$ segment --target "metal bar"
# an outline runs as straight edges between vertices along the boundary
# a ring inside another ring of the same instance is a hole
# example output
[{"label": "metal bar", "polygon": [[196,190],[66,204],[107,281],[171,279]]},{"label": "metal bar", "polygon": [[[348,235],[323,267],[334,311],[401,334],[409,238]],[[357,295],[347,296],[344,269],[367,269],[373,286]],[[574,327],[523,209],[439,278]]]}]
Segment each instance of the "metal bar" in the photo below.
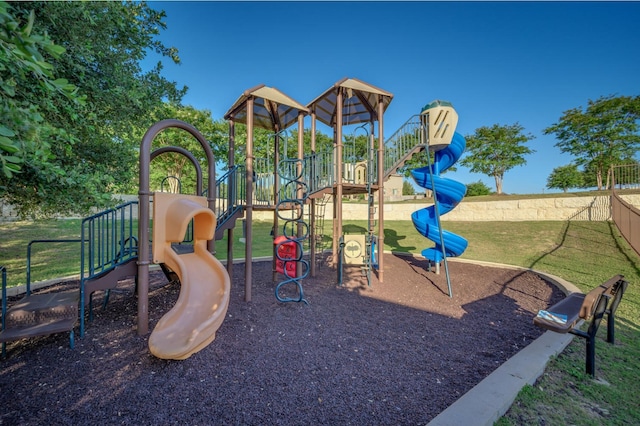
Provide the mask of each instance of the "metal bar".
[{"label": "metal bar", "polygon": [[384,251],[384,182],[383,178],[384,152],[384,125],[383,121],[384,105],[382,96],[378,96],[378,156],[377,160],[378,168],[377,172],[378,182],[378,207],[379,205],[378,215],[378,279],[381,284],[384,278],[384,261],[383,257]]},{"label": "metal bar", "polygon": [[26,295],[30,295],[31,291],[31,258],[32,248],[33,244],[38,243],[75,243],[82,242],[82,239],[40,239],[36,240],[32,240],[28,243],[27,252],[27,260],[26,283]]},{"label": "metal bar", "polygon": [[[446,251],[444,240],[443,232],[439,210],[439,203],[437,195],[436,187],[433,175],[433,170],[429,148],[426,149],[427,163],[430,172],[431,184],[431,189],[433,193],[435,217],[437,222],[444,265],[445,267],[445,272],[448,289],[449,297],[453,297],[448,266]],[[425,144],[427,140],[426,129],[426,125],[422,128]],[[434,156],[434,165],[435,163],[435,154]]]},{"label": "metal bar", "polygon": [[253,209],[253,148],[254,126],[254,97],[249,97],[246,104],[246,127],[247,131],[246,148],[246,167],[245,180],[247,200],[246,209],[247,232],[245,250],[245,301],[250,303],[252,295],[251,293],[252,281],[252,231]]},{"label": "metal bar", "polygon": [[[2,319],[1,326],[3,331],[5,328],[5,321],[7,309],[7,290],[6,285],[7,287],[6,269],[4,266],[0,266],[0,270],[2,274]],[[6,357],[6,342],[2,342],[2,358]]]}]

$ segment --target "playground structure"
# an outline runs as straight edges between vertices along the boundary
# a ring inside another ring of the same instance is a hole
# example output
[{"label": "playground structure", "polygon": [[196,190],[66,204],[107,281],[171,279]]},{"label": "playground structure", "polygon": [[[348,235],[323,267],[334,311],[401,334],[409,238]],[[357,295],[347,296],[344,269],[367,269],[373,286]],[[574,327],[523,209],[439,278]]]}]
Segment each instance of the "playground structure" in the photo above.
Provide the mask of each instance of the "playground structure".
[{"label": "playground structure", "polygon": [[[244,300],[251,302],[252,272],[252,223],[254,210],[274,211],[273,279],[277,281],[277,262],[281,261],[285,280],[276,287],[276,298],[282,302],[305,301],[301,281],[308,272],[315,277],[319,236],[318,212],[323,211],[329,196],[333,202],[333,232],[331,262],[341,272],[346,237],[343,232],[342,202],[345,195],[365,194],[368,204],[368,224],[363,243],[362,267],[368,279],[374,271],[383,283],[384,211],[384,181],[417,152],[441,149],[429,173],[432,179],[456,161],[455,150],[464,150],[464,139],[457,135],[448,149],[445,135],[437,135],[436,128],[453,130],[451,121],[428,121],[443,111],[441,104],[426,113],[412,117],[385,142],[383,116],[393,97],[390,93],[358,80],[346,78],[337,82],[305,107],[276,89],[260,85],[244,92],[223,117],[229,122],[228,171],[216,180],[213,154],[206,140],[193,126],[178,120],[164,120],[151,126],[142,139],[140,151],[140,174],[138,202],[127,203],[83,220],[81,240],[81,279],[79,296],[80,338],[84,335],[86,311],[92,319],[92,296],[97,291],[105,291],[105,304],[112,289],[124,278],[135,276],[138,308],[137,329],[139,335],[147,335],[149,325],[149,266],[157,262],[170,280],[181,282],[180,297],[175,307],[160,320],[149,339],[150,350],[156,356],[172,359],[184,359],[209,344],[224,319],[229,295],[228,286],[233,273],[234,230],[237,220],[244,217],[246,227]],[[175,152],[187,157],[197,170],[196,194],[167,196],[150,192],[149,173],[152,160],[165,152]],[[159,133],[168,128],[183,129],[197,139],[205,152],[207,163],[207,189],[203,188],[203,173],[198,161],[191,153],[179,147],[164,147],[151,151],[152,142]],[[366,160],[358,159],[344,146],[343,135],[348,125],[364,132],[368,141]],[[254,127],[260,127],[273,132],[273,161],[263,161],[254,156]],[[331,152],[316,152],[316,129],[318,120],[333,129],[334,142]],[[283,131],[297,123],[297,158],[289,158],[281,148]],[[244,164],[236,164],[236,123],[245,124],[247,133]],[[215,241],[222,238],[227,231],[227,260],[225,271],[215,257]],[[465,248],[446,249],[440,228],[432,225],[424,235],[433,240],[433,231],[440,234],[440,245],[446,265],[446,256],[459,255]],[[310,153],[304,153],[304,119],[308,115],[311,119]],[[151,198],[162,201],[154,207],[153,236],[153,258],[149,243]],[[298,297],[279,297],[281,286],[296,284]],[[177,254],[175,244],[191,239],[193,244],[189,255]],[[446,202],[452,195],[445,189],[443,198],[436,197],[436,217],[438,203],[454,208],[457,202]],[[291,249],[285,258],[279,253],[283,243]],[[308,245],[309,261],[303,259],[305,241]],[[70,331],[72,345],[74,320],[70,327],[55,332]],[[132,225],[137,204],[138,229]],[[35,336],[24,329],[21,337]],[[0,341],[14,340],[0,334]],[[266,163],[273,169],[261,168]],[[429,255],[435,251],[424,250]]]}]

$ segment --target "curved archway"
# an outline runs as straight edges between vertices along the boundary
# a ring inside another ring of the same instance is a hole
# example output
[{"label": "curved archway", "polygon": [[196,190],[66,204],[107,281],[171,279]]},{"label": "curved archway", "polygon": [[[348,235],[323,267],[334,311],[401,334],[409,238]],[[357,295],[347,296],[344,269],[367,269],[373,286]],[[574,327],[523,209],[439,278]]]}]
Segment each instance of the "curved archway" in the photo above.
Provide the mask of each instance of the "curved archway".
[{"label": "curved archway", "polygon": [[[149,128],[143,137],[140,145],[139,166],[139,210],[138,239],[139,243],[138,260],[138,322],[137,327],[138,335],[148,334],[148,318],[149,314],[148,309],[149,273],[150,258],[149,241],[149,226],[150,218],[149,205],[151,193],[150,188],[150,164],[152,155],[150,151],[152,143],[156,136],[164,130],[170,128],[178,128],[186,131],[196,138],[205,152],[208,164],[208,194],[207,199],[209,208],[214,211],[215,199],[215,160],[211,148],[206,140],[194,126],[177,119],[166,119],[156,123]],[[210,252],[215,253],[215,240],[210,240],[207,247]]]},{"label": "curved archway", "polygon": [[202,169],[198,161],[194,155],[189,151],[181,147],[173,146],[166,146],[157,149],[152,152],[150,156],[150,161],[153,161],[155,158],[164,153],[171,152],[178,153],[183,155],[189,159],[193,165],[196,171],[196,195],[200,195],[203,193],[202,182]]}]

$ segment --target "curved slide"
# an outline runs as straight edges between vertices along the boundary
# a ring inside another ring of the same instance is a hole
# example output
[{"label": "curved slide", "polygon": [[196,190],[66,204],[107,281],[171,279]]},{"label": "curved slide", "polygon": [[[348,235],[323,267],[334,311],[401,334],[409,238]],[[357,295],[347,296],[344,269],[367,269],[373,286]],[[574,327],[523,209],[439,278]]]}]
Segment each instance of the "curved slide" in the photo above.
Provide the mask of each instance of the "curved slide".
[{"label": "curved slide", "polygon": [[[450,145],[434,153],[433,165],[412,170],[411,173],[418,186],[433,190],[435,185],[436,198],[438,205],[438,212],[441,216],[447,213],[457,206],[466,193],[466,186],[459,182],[446,178],[440,177],[440,173],[446,170],[457,161],[465,150],[466,142],[463,136],[455,132]],[[443,253],[438,225],[438,219],[433,205],[412,213],[413,224],[420,234],[435,242],[435,247],[423,250],[422,255],[426,258],[437,263],[443,260]],[[466,239],[448,231],[442,230],[446,256],[451,257],[459,256],[466,250],[468,243]]]},{"label": "curved slide", "polygon": [[[181,283],[180,293],[176,305],[159,320],[149,338],[149,348],[152,354],[159,358],[180,360],[185,359],[207,346],[215,339],[215,334],[224,320],[230,299],[230,278],[225,268],[207,249],[206,243],[214,237],[216,222],[215,214],[207,207],[206,198],[202,197],[163,193],[155,193],[153,203],[153,259],[155,263],[163,263],[176,273]],[[171,243],[183,241],[189,224],[193,218],[194,252],[180,255],[172,249]]]}]

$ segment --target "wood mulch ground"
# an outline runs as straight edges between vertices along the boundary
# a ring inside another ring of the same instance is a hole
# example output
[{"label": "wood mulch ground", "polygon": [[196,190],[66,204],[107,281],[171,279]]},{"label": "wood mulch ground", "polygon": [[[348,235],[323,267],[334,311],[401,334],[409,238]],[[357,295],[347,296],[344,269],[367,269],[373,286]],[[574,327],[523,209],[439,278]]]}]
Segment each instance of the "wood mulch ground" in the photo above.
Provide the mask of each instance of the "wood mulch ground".
[{"label": "wood mulch ground", "polygon": [[[370,287],[358,266],[345,271],[345,284],[338,287],[336,270],[322,265],[316,277],[303,280],[304,295],[310,304],[278,302],[275,297],[270,261],[253,263],[252,302],[244,302],[244,264],[235,264],[230,305],[226,318],[212,344],[182,362],[157,359],[148,352],[147,337],[136,335],[137,308],[132,279],[119,284],[123,292],[113,293],[105,311],[100,305],[102,295],[96,295],[97,309],[83,339],[76,339],[76,349],[69,349],[68,334],[19,341],[7,344],[7,359],[0,361],[0,425],[150,424],[205,425],[215,424],[356,425],[425,424],[542,333],[531,323],[536,312],[564,297],[561,291],[532,272],[497,268],[452,261],[448,263],[453,297],[449,297],[445,273],[428,272],[425,260],[386,254],[383,284],[373,277]],[[161,272],[151,272],[149,301],[150,328],[174,305],[179,293],[179,284],[168,284]]]}]

